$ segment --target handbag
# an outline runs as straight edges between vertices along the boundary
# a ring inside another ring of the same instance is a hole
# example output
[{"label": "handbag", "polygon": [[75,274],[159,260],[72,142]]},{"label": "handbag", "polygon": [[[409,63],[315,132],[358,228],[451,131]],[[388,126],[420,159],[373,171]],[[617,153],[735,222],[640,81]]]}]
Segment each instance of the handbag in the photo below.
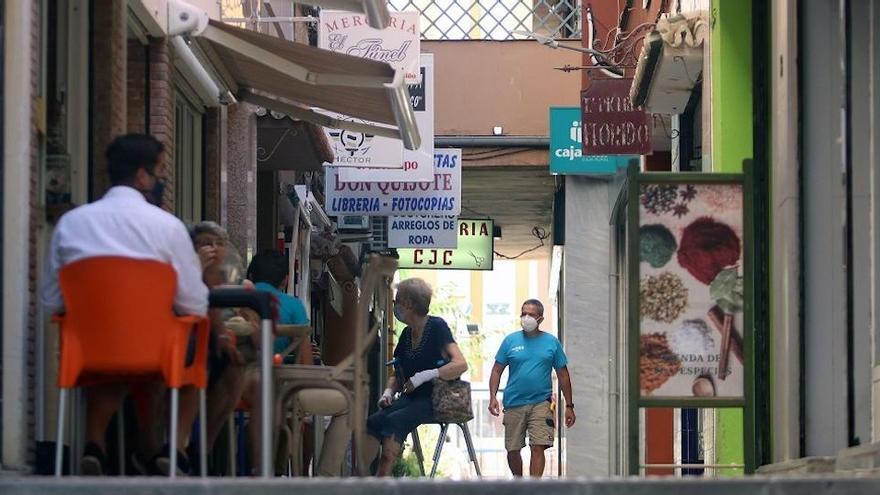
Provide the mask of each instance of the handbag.
[{"label": "handbag", "polygon": [[448,381],[437,378],[433,380],[432,403],[435,420],[440,423],[465,423],[474,418],[471,399],[471,386],[469,382],[458,379]]}]

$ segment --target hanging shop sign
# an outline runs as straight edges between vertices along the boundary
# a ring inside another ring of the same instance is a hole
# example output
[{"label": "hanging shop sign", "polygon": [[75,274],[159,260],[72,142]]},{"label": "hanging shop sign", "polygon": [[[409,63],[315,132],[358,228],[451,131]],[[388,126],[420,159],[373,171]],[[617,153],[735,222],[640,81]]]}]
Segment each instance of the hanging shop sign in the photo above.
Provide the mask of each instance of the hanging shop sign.
[{"label": "hanging shop sign", "polygon": [[630,159],[638,156],[613,155],[583,156],[583,136],[582,115],[579,107],[550,107],[550,155],[549,160],[551,173],[565,175],[614,175],[618,169],[627,167]]},{"label": "hanging shop sign", "polygon": [[583,128],[583,154],[587,156],[608,155],[646,155],[652,152],[651,116],[643,110],[633,107],[630,101],[629,92],[632,82],[631,77],[623,79],[603,79],[595,80],[581,93],[581,105]]},{"label": "hanging shop sign", "polygon": [[631,237],[630,282],[631,333],[633,345],[632,389],[640,391],[637,400],[643,406],[662,404],[677,407],[743,404],[750,363],[746,350],[750,337],[751,258],[746,174],[640,174],[633,168],[630,173],[629,230]]},{"label": "hanging shop sign", "polygon": [[436,216],[458,216],[461,211],[461,149],[437,149],[434,154],[434,170],[433,179],[429,182],[342,182],[339,177],[340,170],[335,167],[327,167],[325,178],[325,210],[330,215],[360,215],[383,216],[417,215]]},{"label": "hanging shop sign", "polygon": [[433,54],[421,54],[421,78],[420,83],[409,85],[410,98],[421,138],[421,147],[417,150],[402,149],[403,168],[392,169],[360,168],[341,168],[339,174],[341,182],[374,182],[385,181],[428,182],[433,180],[434,174],[433,162],[434,144],[434,73]]},{"label": "hanging shop sign", "polygon": [[396,69],[405,70],[405,83],[416,84],[420,82],[419,62],[420,48],[420,15],[418,11],[392,12],[389,27],[381,30],[369,27],[365,15],[346,11],[321,10],[320,15],[320,23],[318,47],[359,57],[387,63]]},{"label": "hanging shop sign", "polygon": [[388,248],[457,248],[457,218],[453,216],[441,217],[411,216],[397,216],[388,218]]},{"label": "hanging shop sign", "polygon": [[[344,129],[323,128],[334,154],[334,161],[325,163],[324,165],[342,168],[347,167],[358,167],[376,170],[385,169],[400,169],[404,168],[403,155],[404,147],[402,141],[398,139],[361,132],[352,131]],[[356,119],[340,114],[315,110],[334,119],[345,120],[361,124],[373,124],[372,122]]]},{"label": "hanging shop sign", "polygon": [[493,220],[485,219],[459,219],[457,223],[457,247],[453,249],[398,249],[399,268],[438,269],[484,270],[492,270],[494,251]]},{"label": "hanging shop sign", "polygon": [[[365,15],[342,11],[328,11],[321,11],[318,42],[319,48],[387,63],[396,69],[405,71],[404,81],[408,84],[420,84],[420,33],[418,12],[399,12],[391,14],[391,23],[387,29],[379,30],[369,27]],[[338,167],[355,167],[375,169],[403,169],[404,165],[402,140],[341,129],[324,128],[335,156],[334,162],[327,164]],[[354,120],[359,123],[374,124],[370,122],[358,121],[344,115],[326,112],[332,118]]]}]

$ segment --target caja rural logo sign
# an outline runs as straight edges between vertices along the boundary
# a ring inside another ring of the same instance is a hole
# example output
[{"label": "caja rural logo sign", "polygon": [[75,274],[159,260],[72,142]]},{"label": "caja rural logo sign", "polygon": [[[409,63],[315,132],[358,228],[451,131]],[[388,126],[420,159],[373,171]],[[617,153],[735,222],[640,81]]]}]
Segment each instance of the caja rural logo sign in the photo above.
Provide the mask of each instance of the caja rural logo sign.
[{"label": "caja rural logo sign", "polygon": [[582,120],[580,107],[551,107],[549,112],[550,126],[550,133],[549,160],[551,173],[559,174],[593,175],[598,176],[615,174],[618,168],[627,164],[631,156],[625,155],[619,155],[611,156],[607,155],[589,156],[584,155],[582,151],[585,124]]}]

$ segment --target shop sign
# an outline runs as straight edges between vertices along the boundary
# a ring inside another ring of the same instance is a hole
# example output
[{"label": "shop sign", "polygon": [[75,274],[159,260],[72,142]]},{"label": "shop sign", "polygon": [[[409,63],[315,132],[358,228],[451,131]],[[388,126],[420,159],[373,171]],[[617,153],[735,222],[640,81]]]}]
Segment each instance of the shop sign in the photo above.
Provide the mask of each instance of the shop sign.
[{"label": "shop sign", "polygon": [[342,182],[339,177],[340,170],[335,167],[326,167],[325,184],[325,210],[330,215],[360,215],[383,216],[417,215],[438,216],[458,216],[461,210],[461,149],[437,149],[434,154],[434,170],[433,179],[429,182]]},{"label": "shop sign", "polygon": [[365,15],[346,11],[321,10],[318,47],[336,52],[387,63],[396,69],[405,70],[405,83],[416,84],[420,82],[419,64],[420,46],[420,15],[418,11],[392,12],[389,26],[385,29],[379,30],[369,26]]},{"label": "shop sign", "polygon": [[629,164],[629,159],[638,157],[612,155],[584,156],[582,151],[583,131],[580,107],[550,107],[550,170],[552,174],[573,175],[614,175],[619,168],[624,168]]},{"label": "shop sign", "polygon": [[[405,165],[403,159],[404,146],[400,139],[341,129],[323,128],[334,154],[334,161],[324,165],[336,167],[356,167],[372,169],[402,169]],[[335,119],[351,121],[362,124],[374,124],[370,122],[331,112],[316,111]]]},{"label": "shop sign", "polygon": [[494,224],[493,220],[485,219],[459,219],[457,223],[457,247],[453,249],[398,249],[399,268],[434,269],[489,270],[493,270],[494,245],[493,228]]},{"label": "shop sign", "polygon": [[632,173],[630,181],[631,207],[638,209],[629,218],[637,219],[630,231],[635,243],[630,266],[633,271],[631,297],[634,345],[638,346],[638,360],[631,372],[637,377],[640,404],[644,405],[665,400],[672,407],[686,407],[690,404],[735,403],[743,401],[748,356],[745,352],[749,338],[749,271],[748,230],[744,211],[746,182],[741,178],[720,177],[713,179],[712,174],[698,174],[699,178],[684,178],[684,174],[657,180],[647,174]]},{"label": "shop sign", "polygon": [[339,174],[341,182],[367,182],[390,181],[427,182],[433,180],[434,124],[434,73],[433,54],[421,54],[421,82],[409,86],[410,97],[421,139],[421,147],[417,150],[402,149],[403,168],[392,169],[348,168],[341,168]]},{"label": "shop sign", "polygon": [[624,79],[601,79],[592,81],[591,85],[581,93],[581,105],[583,128],[583,154],[587,156],[608,155],[646,155],[652,152],[652,131],[650,114],[632,106],[629,96],[629,91],[632,81],[631,77]]},{"label": "shop sign", "polygon": [[441,217],[411,216],[396,216],[388,218],[388,247],[393,248],[457,248],[457,218],[453,216]]},{"label": "shop sign", "polygon": [[[419,16],[418,12],[399,12],[391,14],[391,23],[387,29],[378,30],[369,26],[364,15],[350,12],[325,10],[321,12],[318,44],[320,48],[387,63],[396,69],[405,70],[405,83],[417,85],[420,81],[420,39]],[[327,165],[348,167],[401,169],[405,167],[403,156],[404,147],[401,140],[346,130],[324,128],[335,156],[334,162]],[[340,114],[327,112],[331,118],[353,120],[359,123],[373,124]]]}]

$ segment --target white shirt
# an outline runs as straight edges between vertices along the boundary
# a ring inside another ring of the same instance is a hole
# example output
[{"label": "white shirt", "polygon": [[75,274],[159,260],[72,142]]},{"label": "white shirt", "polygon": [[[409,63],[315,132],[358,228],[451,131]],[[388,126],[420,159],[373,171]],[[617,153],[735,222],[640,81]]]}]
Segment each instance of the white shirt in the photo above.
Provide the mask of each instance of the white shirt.
[{"label": "white shirt", "polygon": [[181,221],[171,214],[147,202],[141,192],[126,186],[116,186],[108,190],[102,199],[76,208],[62,216],[55,229],[51,240],[46,274],[41,292],[42,303],[53,311],[63,309],[63,301],[58,279],[59,269],[67,264],[87,258],[102,256],[119,256],[145,260],[155,260],[171,264],[177,273],[177,291],[174,302],[174,309],[181,315],[206,315],[208,306],[208,290],[202,279],[202,269],[187,229]]}]

